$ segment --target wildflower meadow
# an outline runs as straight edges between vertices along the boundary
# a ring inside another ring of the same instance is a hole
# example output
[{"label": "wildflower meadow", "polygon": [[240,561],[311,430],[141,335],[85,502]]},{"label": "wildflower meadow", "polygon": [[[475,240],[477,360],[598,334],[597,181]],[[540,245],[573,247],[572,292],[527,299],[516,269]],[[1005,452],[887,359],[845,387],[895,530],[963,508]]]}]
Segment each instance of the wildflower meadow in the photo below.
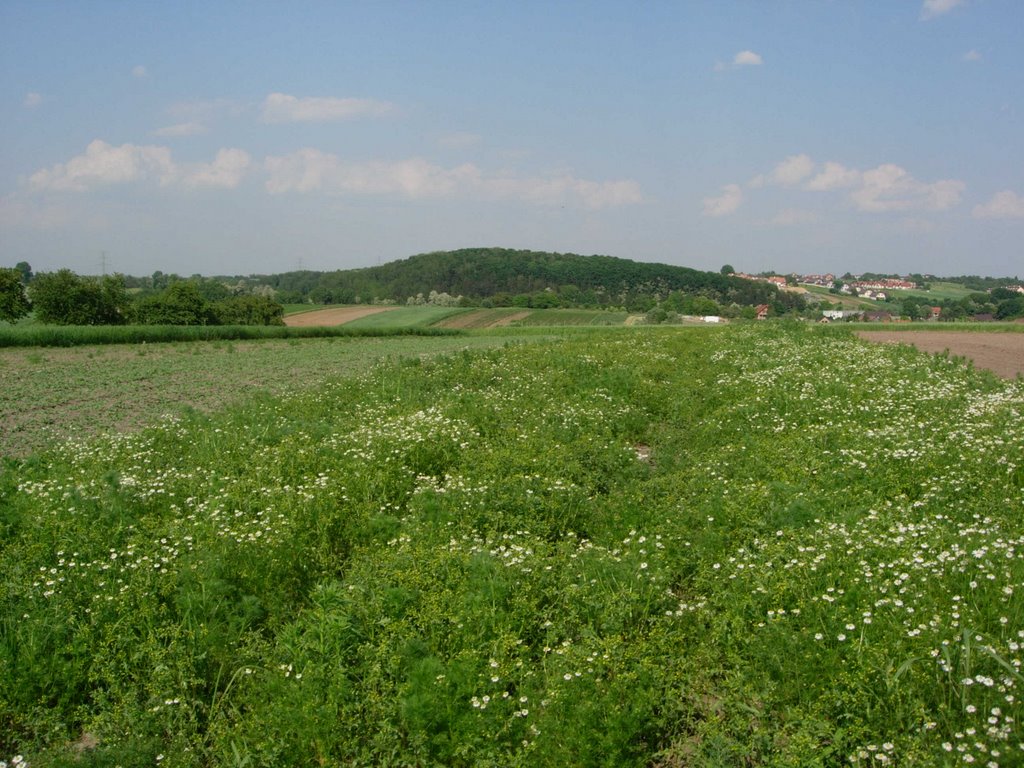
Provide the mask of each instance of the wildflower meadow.
[{"label": "wildflower meadow", "polygon": [[258,395],[214,411],[163,418],[144,430],[60,443],[44,453],[5,462],[0,484],[0,761],[37,766],[904,766],[1024,766],[1024,600],[1024,380],[1004,381],[952,359],[894,346],[874,346],[834,329],[760,324],[716,329],[620,328],[504,342],[504,346],[393,360],[295,393]]}]

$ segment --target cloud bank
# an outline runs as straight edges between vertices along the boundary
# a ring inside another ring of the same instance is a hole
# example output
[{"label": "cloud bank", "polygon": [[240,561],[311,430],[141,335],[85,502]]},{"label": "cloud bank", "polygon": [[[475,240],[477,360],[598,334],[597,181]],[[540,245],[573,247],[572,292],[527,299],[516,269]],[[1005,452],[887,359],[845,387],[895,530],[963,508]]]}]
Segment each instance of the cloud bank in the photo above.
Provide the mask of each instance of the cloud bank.
[{"label": "cloud bank", "polygon": [[582,179],[566,174],[548,177],[518,177],[506,175],[489,175],[477,166],[469,163],[447,168],[420,158],[414,158],[393,162],[347,162],[334,154],[308,148],[283,156],[267,157],[263,166],[268,175],[265,187],[270,194],[303,193],[392,196],[416,199],[467,196],[519,201],[542,205],[578,204],[594,209],[641,203],[643,199],[638,183],[631,180],[597,181]]},{"label": "cloud bank", "polygon": [[239,184],[251,162],[247,152],[237,149],[223,149],[218,152],[213,162],[179,165],[174,162],[169,148],[160,146],[124,144],[120,146],[113,146],[101,140],[95,140],[88,145],[85,152],[67,161],[36,172],[29,177],[28,184],[32,191],[85,192],[99,187],[138,182],[155,182],[160,186],[179,184],[189,187],[210,187],[233,188]]},{"label": "cloud bank", "polygon": [[164,187],[235,189],[254,168],[265,173],[264,189],[271,195],[314,193],[333,195],[381,196],[415,199],[471,197],[477,199],[511,200],[546,206],[573,205],[597,210],[644,202],[638,182],[627,179],[601,181],[579,178],[567,173],[547,176],[517,176],[509,174],[490,174],[470,162],[448,168],[419,158],[390,161],[353,162],[311,147],[282,156],[269,156],[256,165],[248,152],[237,148],[221,148],[210,163],[176,163],[168,146],[126,144],[117,147],[95,139],[82,154],[30,175],[27,187],[34,192],[84,192],[112,185],[149,182]]},{"label": "cloud bank", "polygon": [[[828,161],[820,166],[807,154],[791,155],[778,163],[770,174],[754,176],[746,185],[751,189],[770,187],[793,188],[808,192],[828,192],[847,189],[847,199],[857,211],[873,213],[918,211],[933,212],[946,210],[958,204],[966,187],[963,181],[950,179],[928,182],[918,180],[902,167],[894,164],[883,164],[865,171],[848,168],[838,162]],[[724,186],[722,195],[704,199],[704,216],[723,216],[737,211],[743,201],[743,192],[738,184]],[[791,220],[783,223],[798,223]]]}]

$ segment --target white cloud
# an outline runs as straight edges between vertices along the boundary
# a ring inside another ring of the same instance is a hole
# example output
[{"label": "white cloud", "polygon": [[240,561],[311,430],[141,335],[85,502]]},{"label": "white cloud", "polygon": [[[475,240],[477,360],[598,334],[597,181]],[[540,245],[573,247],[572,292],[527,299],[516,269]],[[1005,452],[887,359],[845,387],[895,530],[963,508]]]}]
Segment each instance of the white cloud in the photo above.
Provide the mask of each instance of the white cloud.
[{"label": "white cloud", "polygon": [[386,102],[369,99],[317,97],[301,98],[281,93],[270,93],[264,101],[262,108],[262,120],[269,123],[306,122],[319,122],[345,120],[360,117],[378,117],[392,113],[395,109],[394,105]]},{"label": "white cloud", "polygon": [[966,62],[976,62],[982,60],[982,55],[976,50],[972,49],[964,54],[961,59]]},{"label": "white cloud", "polygon": [[189,187],[210,186],[234,189],[239,184],[251,162],[249,154],[241,149],[220,149],[212,163],[202,163],[178,165],[172,160],[170,149],[162,146],[125,144],[116,147],[97,139],[87,146],[85,153],[32,174],[27,181],[32,191],[59,191],[84,192],[97,187],[154,180],[161,186],[180,184]]},{"label": "white cloud", "polygon": [[965,0],[923,0],[920,16],[921,20],[928,20],[946,14],[958,6],[964,4]]},{"label": "white cloud", "polygon": [[131,71],[132,76],[138,79],[143,79],[148,76],[148,72],[145,66],[140,64],[135,66]]},{"label": "white cloud", "polygon": [[242,149],[229,148],[219,150],[213,162],[209,164],[202,164],[192,169],[183,176],[183,183],[187,186],[207,186],[225,188],[237,188],[251,162],[251,156]]},{"label": "white cloud", "polygon": [[[898,165],[884,164],[866,171],[848,168],[839,163],[831,161],[824,163],[823,169],[814,175],[816,164],[807,154],[787,156],[770,174],[755,176],[746,186],[752,190],[769,186],[796,187],[807,191],[824,192],[844,189],[849,190],[849,199],[858,210],[866,212],[917,211],[944,211],[958,204],[966,186],[961,180],[947,179],[929,183],[920,181]],[[708,198],[704,202],[704,215],[719,216],[734,212],[744,197],[738,185],[727,185],[721,196]]]},{"label": "white cloud", "polygon": [[985,204],[975,206],[971,213],[974,218],[1024,218],[1024,198],[1010,190],[1005,190],[996,194]]},{"label": "white cloud", "polygon": [[153,178],[163,185],[173,181],[176,171],[168,148],[156,146],[141,146],[126,144],[116,147],[96,139],[88,145],[84,154],[76,156],[63,164],[58,163],[51,168],[38,171],[29,178],[29,185],[35,190],[84,191],[92,187]]},{"label": "white cloud", "polygon": [[23,101],[23,106],[31,109],[36,107],[42,103],[43,99],[42,95],[36,92],[28,92]]},{"label": "white cloud", "polygon": [[945,210],[959,203],[965,184],[957,180],[941,180],[929,184],[916,180],[904,169],[893,164],[884,164],[862,173],[860,186],[851,193],[850,197],[859,210],[870,212],[909,211],[914,210],[937,211]]},{"label": "white cloud", "polygon": [[727,184],[722,189],[722,194],[717,197],[708,197],[703,200],[703,216],[719,217],[734,213],[739,207],[743,200],[743,193],[741,187],[737,184]]},{"label": "white cloud", "polygon": [[783,186],[793,186],[801,182],[813,173],[815,165],[812,159],[807,154],[801,154],[788,157],[776,166],[769,178],[772,183]]},{"label": "white cloud", "polygon": [[153,136],[162,137],[185,137],[205,133],[206,129],[205,125],[197,121],[184,122],[164,127],[151,132]]},{"label": "white cloud", "polygon": [[733,61],[734,66],[738,67],[743,66],[759,66],[763,64],[763,58],[758,54],[747,49],[736,54]]},{"label": "white cloud", "polygon": [[736,53],[730,65],[719,61],[715,63],[714,70],[719,72],[737,69],[744,66],[760,66],[764,63],[762,57],[753,51],[746,50]]},{"label": "white cloud", "polygon": [[846,168],[839,163],[830,161],[825,163],[824,168],[821,172],[805,184],[805,189],[816,191],[825,191],[856,186],[860,181],[861,175],[859,171]]},{"label": "white cloud", "polygon": [[503,199],[513,199],[541,205],[576,203],[595,209],[642,202],[639,186],[631,180],[597,182],[566,175],[551,177],[489,177],[475,165],[469,163],[447,168],[416,158],[393,162],[373,162],[349,163],[332,154],[308,148],[283,156],[266,158],[264,166],[269,176],[265,187],[271,194],[321,192],[331,194],[376,195],[396,195],[413,199],[465,195]]},{"label": "white cloud", "polygon": [[801,224],[810,223],[817,220],[818,216],[814,212],[802,209],[796,209],[792,208],[780,211],[776,216],[772,218],[770,223],[776,226],[793,226]]}]

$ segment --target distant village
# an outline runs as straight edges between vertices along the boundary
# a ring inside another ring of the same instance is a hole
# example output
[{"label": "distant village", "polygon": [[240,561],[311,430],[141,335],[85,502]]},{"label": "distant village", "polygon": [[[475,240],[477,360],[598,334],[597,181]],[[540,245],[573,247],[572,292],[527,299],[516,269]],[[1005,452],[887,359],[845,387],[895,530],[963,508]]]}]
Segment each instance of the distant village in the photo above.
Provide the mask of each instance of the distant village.
[{"label": "distant village", "polygon": [[[928,291],[930,285],[908,277],[889,277],[844,275],[841,279],[832,274],[800,274],[778,275],[770,274],[752,275],[735,271],[734,277],[773,284],[782,290],[804,294],[809,302],[826,303],[826,308],[821,309],[821,322],[843,320],[861,320],[879,322],[900,321],[901,313],[884,310],[853,309],[827,308],[828,297],[819,293],[811,294],[805,286],[815,286],[826,289],[834,296],[862,299],[877,302],[888,302],[903,298],[897,292],[912,291]],[[945,306],[923,306],[912,319],[936,321],[940,319],[949,319],[944,313]],[[1004,291],[1024,296],[1024,284],[1000,286]],[[989,321],[997,318],[987,312],[962,318],[979,321]],[[769,315],[767,305],[757,307],[757,319],[766,319]],[[915,276],[929,279],[933,276]]]}]

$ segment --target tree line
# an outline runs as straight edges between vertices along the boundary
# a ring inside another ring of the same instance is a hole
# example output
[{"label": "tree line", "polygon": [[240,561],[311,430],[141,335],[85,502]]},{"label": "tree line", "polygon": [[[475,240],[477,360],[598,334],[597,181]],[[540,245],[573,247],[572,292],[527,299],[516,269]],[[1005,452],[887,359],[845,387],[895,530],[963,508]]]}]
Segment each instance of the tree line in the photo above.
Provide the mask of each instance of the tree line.
[{"label": "tree line", "polygon": [[283,325],[283,307],[269,296],[252,294],[233,294],[217,280],[195,279],[171,281],[159,289],[129,291],[125,276],[117,274],[99,277],[81,276],[68,269],[36,274],[20,265],[13,269],[0,269],[0,320],[13,322],[33,312],[38,321],[49,324],[68,325]]}]

